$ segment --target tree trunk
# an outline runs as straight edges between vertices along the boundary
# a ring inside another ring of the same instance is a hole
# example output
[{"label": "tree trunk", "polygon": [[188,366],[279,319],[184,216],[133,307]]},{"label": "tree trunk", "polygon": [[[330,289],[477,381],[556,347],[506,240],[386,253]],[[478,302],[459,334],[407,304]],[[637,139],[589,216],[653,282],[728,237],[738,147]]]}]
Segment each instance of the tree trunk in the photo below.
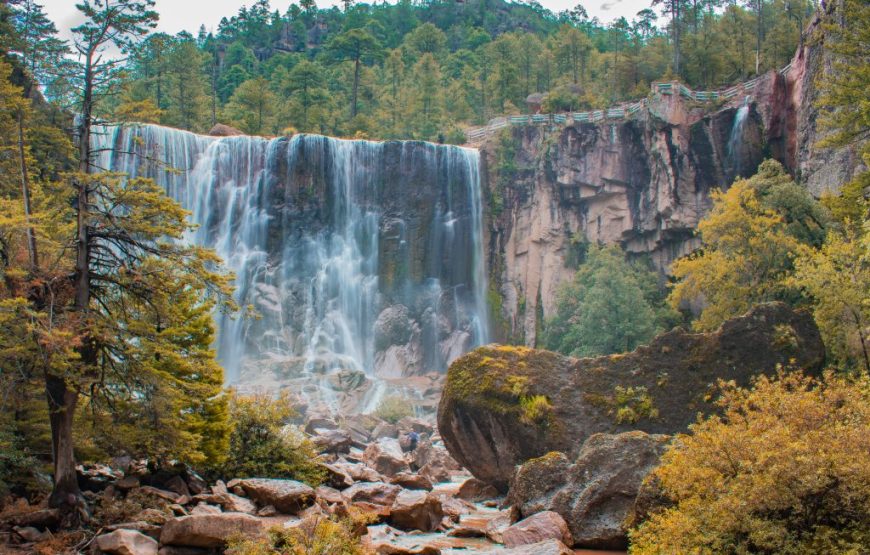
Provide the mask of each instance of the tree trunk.
[{"label": "tree trunk", "polygon": [[20,109],[17,114],[18,132],[18,144],[20,167],[20,174],[25,216],[27,224],[26,234],[31,271],[35,271],[38,267],[38,256],[35,232],[31,224],[32,210],[30,196],[29,178],[26,161],[23,125],[23,115]]},{"label": "tree trunk", "polygon": [[78,486],[73,447],[73,422],[78,396],[77,392],[69,387],[63,377],[46,374],[45,383],[51,429],[54,476],[54,485],[49,501],[50,507],[60,508],[64,514],[76,520],[78,507],[82,505],[82,497]]},{"label": "tree trunk", "polygon": [[360,75],[360,59],[358,56],[355,60],[354,77],[352,93],[351,120],[357,115],[357,105],[358,91]]},{"label": "tree trunk", "polygon": [[678,77],[680,76],[681,56],[681,33],[680,31],[681,17],[679,5],[675,0],[673,4],[672,21],[674,36],[674,72]]}]

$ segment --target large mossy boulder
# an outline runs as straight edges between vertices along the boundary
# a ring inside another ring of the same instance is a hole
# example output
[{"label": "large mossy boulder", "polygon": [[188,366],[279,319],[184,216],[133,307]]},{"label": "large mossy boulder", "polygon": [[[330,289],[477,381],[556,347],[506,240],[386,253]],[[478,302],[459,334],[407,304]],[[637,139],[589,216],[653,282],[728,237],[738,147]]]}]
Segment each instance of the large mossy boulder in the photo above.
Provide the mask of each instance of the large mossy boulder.
[{"label": "large mossy boulder", "polygon": [[774,372],[778,366],[796,366],[811,373],[820,370],[826,352],[817,327],[809,314],[794,311],[780,302],[761,305],[743,316],[725,322],[715,333],[692,333],[679,329],[660,335],[649,344],[626,354],[578,359],[547,351],[522,347],[491,345],[479,348],[456,360],[450,367],[438,411],[439,430],[451,455],[480,479],[506,492],[516,465],[553,451],[566,453],[572,461],[587,438],[596,433],[614,434],[632,430],[670,434],[685,430],[698,414],[713,412],[719,378],[747,385],[754,374]]}]

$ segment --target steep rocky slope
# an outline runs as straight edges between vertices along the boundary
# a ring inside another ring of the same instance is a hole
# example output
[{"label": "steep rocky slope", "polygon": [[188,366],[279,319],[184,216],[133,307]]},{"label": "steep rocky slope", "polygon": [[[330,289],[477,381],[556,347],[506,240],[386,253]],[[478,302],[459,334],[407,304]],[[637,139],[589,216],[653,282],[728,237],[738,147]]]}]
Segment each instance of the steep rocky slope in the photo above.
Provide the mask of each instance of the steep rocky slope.
[{"label": "steep rocky slope", "polygon": [[[501,307],[496,335],[533,346],[543,318],[553,313],[558,284],[569,278],[584,242],[620,243],[631,255],[646,256],[665,274],[671,262],[699,245],[693,231],[711,206],[711,190],[727,187],[736,177],[753,175],[759,163],[769,157],[778,159],[815,195],[840,186],[862,166],[856,149],[827,150],[816,145],[820,135],[814,103],[818,97],[817,78],[830,62],[818,37],[797,52],[791,65],[784,72],[770,72],[726,102],[698,103],[676,95],[655,95],[647,108],[629,119],[553,127],[514,127],[493,138],[483,147],[488,179],[488,261],[491,297]],[[817,35],[818,22],[812,23],[809,36]]]}]

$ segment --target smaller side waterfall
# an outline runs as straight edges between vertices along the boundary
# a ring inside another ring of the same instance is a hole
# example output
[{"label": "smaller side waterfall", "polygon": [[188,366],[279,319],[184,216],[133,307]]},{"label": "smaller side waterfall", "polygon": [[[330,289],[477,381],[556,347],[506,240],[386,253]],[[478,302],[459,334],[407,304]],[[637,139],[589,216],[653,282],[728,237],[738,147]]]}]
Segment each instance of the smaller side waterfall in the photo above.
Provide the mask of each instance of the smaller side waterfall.
[{"label": "smaller side waterfall", "polygon": [[742,146],[744,129],[749,113],[750,96],[746,96],[742,105],[737,109],[732,126],[727,145],[727,158],[730,164],[731,174],[733,178],[742,177],[743,165],[743,151]]}]

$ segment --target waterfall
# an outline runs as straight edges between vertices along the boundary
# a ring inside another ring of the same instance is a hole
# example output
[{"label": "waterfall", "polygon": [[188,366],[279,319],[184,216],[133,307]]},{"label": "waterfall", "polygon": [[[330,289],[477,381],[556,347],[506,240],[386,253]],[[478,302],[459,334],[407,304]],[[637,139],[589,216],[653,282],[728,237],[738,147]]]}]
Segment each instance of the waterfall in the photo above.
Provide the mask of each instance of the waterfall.
[{"label": "waterfall", "polygon": [[229,383],[257,382],[265,373],[287,381],[302,376],[319,376],[321,388],[339,390],[358,373],[369,379],[398,377],[443,370],[454,357],[487,341],[480,162],[477,150],[419,142],[377,142],[302,135],[272,139],[243,136],[215,138],[153,125],[96,128],[93,140],[99,168],[154,179],[189,212],[196,227],[185,240],[215,249],[236,277],[236,300],[240,306],[253,306],[260,317],[253,319],[216,314],[218,328],[217,351]]},{"label": "waterfall", "polygon": [[742,146],[744,126],[749,112],[749,105],[750,97],[746,96],[743,103],[736,112],[730,133],[727,145],[727,156],[731,166],[731,175],[733,179],[741,176],[742,169]]}]

